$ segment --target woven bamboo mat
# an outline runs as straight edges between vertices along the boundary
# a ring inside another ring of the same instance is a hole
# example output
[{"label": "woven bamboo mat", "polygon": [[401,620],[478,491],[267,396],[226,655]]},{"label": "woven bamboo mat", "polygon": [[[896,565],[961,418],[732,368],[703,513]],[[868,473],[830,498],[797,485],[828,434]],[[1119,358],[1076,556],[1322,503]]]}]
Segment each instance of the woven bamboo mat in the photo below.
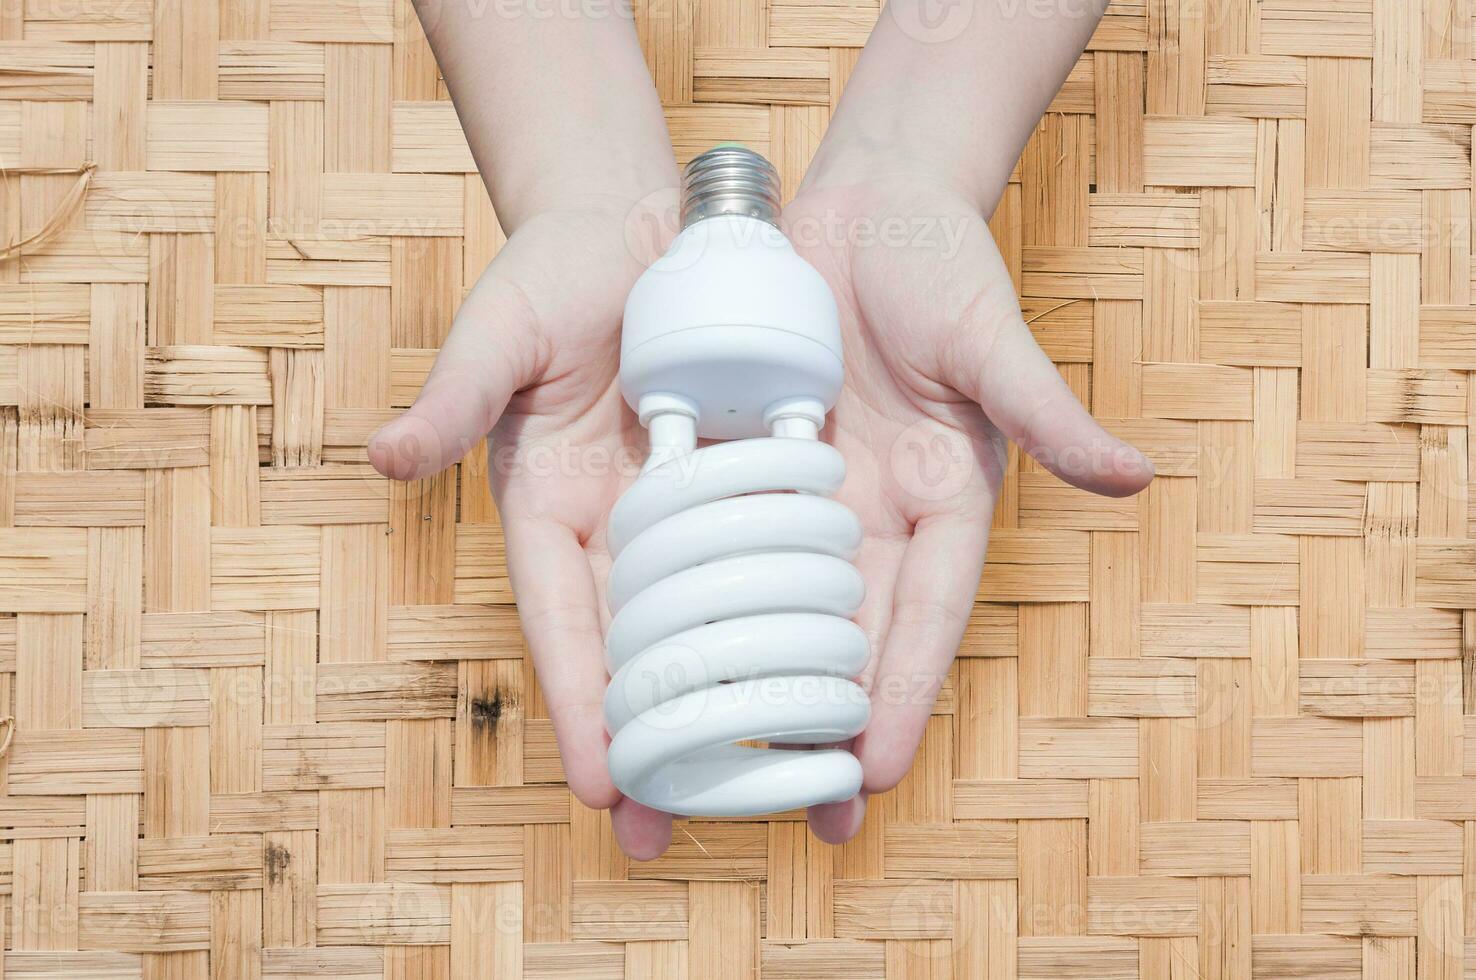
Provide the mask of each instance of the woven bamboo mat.
[{"label": "woven bamboo mat", "polygon": [[[499,232],[408,0],[6,0],[0,7],[0,188],[5,241],[58,231],[0,266],[0,711],[15,715],[15,738],[0,769],[0,916],[6,976],[32,978],[929,978],[1254,978],[1471,980],[1476,974],[1476,542],[1470,495],[1476,354],[1470,152],[1476,88],[1470,0],[1124,0],[1113,9],[1027,151],[994,224],[1043,344],[1094,410],[1149,450],[1162,476],[1136,501],[1090,500],[1026,464],[1009,479],[974,620],[912,773],[845,848],[818,845],[794,818],[680,824],[670,854],[643,866],[620,857],[604,818],[571,801],[517,630],[482,456],[416,486],[390,486],[365,466],[366,435],[412,397],[464,289],[499,248]],[[878,10],[872,0],[654,0],[639,11],[642,35],[682,159],[720,139],[754,145],[795,185]]]}]

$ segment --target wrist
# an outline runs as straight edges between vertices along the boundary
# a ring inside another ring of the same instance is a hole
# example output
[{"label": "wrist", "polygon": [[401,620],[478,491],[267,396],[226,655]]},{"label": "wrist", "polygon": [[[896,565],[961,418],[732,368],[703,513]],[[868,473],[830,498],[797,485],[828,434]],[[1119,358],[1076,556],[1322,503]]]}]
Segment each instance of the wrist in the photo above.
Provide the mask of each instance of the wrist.
[{"label": "wrist", "polygon": [[966,0],[947,8],[941,21],[931,20],[927,0],[890,0],[851,76],[816,158],[822,166],[817,180],[860,181],[878,172],[918,176],[950,187],[982,213],[990,214],[1002,195],[1022,149],[1086,44],[1107,0],[1076,0],[1042,16],[1022,16],[981,0]]},{"label": "wrist", "polygon": [[659,143],[656,151],[589,142],[580,153],[561,154],[557,160],[540,160],[537,167],[527,167],[528,160],[513,159],[478,161],[503,231],[509,235],[536,215],[554,211],[584,210],[623,216],[676,204],[679,176],[666,142]]},{"label": "wrist", "polygon": [[992,165],[987,161],[957,158],[935,142],[895,139],[873,133],[841,131],[834,126],[827,133],[806,174],[801,189],[812,192],[864,184],[906,183],[931,185],[965,200],[983,215],[992,212],[1007,184],[1014,161]]}]

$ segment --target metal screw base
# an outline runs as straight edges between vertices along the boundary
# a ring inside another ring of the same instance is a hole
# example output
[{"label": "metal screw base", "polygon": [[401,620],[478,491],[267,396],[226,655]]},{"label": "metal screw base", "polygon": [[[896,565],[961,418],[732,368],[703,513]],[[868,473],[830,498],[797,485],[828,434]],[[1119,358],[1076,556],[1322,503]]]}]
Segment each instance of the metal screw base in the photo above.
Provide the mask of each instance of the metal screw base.
[{"label": "metal screw base", "polygon": [[750,216],[776,226],[780,207],[780,187],[777,171],[767,159],[748,148],[732,144],[724,144],[704,152],[692,160],[685,168],[681,212],[683,229],[708,217],[726,214]]}]

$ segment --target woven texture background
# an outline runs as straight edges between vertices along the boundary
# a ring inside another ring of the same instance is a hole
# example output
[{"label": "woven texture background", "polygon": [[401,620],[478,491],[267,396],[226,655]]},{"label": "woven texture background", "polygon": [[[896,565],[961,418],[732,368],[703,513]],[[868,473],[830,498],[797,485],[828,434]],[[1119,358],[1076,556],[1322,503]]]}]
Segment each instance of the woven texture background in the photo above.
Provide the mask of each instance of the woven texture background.
[{"label": "woven texture background", "polygon": [[[0,918],[5,976],[32,978],[866,978],[1472,980],[1476,970],[1476,534],[1470,496],[1476,355],[1470,150],[1476,91],[1471,0],[1126,0],[1116,3],[1028,149],[993,224],[1041,341],[1087,404],[1154,457],[1161,477],[1137,500],[1098,500],[1066,489],[1028,461],[1009,478],[972,624],[910,777],[873,805],[861,837],[839,849],[817,844],[798,820],[684,822],[663,859],[629,864],[615,849],[606,818],[571,801],[519,635],[481,453],[444,477],[394,487],[366,467],[366,435],[412,398],[459,300],[502,239],[408,0],[4,0],[0,12],[0,208],[8,241],[42,230],[86,178],[86,198],[56,237],[0,265],[0,709],[16,716],[15,740],[0,767]],[[770,155],[793,188],[879,10],[871,0],[652,0],[638,10],[642,37],[683,160],[717,140],[741,140]]]}]

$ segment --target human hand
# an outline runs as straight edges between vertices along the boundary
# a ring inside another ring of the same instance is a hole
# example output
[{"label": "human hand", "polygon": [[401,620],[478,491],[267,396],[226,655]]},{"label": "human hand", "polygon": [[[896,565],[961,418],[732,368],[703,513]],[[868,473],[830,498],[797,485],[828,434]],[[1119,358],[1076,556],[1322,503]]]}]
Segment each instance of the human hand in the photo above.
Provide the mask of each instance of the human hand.
[{"label": "human hand", "polygon": [[[864,769],[863,794],[850,801],[813,807],[808,817],[816,836],[835,843],[852,837],[862,824],[866,796],[893,788],[907,772],[973,606],[993,512],[1006,465],[1006,437],[1070,484],[1097,493],[1120,497],[1141,491],[1152,478],[1152,466],[1141,453],[1105,432],[1079,403],[1024,323],[1010,277],[978,206],[933,177],[893,172],[890,177],[836,186],[812,179],[786,209],[782,219],[795,248],[829,281],[839,306],[845,346],[846,383],[826,434],[847,459],[847,479],[837,497],[861,518],[865,537],[856,563],[867,583],[866,600],[856,619],[870,637],[873,657],[862,679],[872,698],[872,721],[851,747]],[[916,468],[940,455],[950,458],[949,469],[924,483]]]},{"label": "human hand", "polygon": [[412,407],[370,439],[369,456],[377,470],[395,479],[418,479],[450,466],[491,431],[489,470],[506,540],[507,563],[525,636],[552,719],[570,789],[586,806],[611,809],[617,840],[634,857],[653,857],[667,847],[671,819],[621,797],[608,776],[602,700],[607,680],[603,664],[603,588],[610,561],[604,547],[604,524],[619,492],[644,452],[644,435],[620,396],[617,381],[621,316],[626,295],[646,264],[665,248],[675,190],[632,202],[619,198],[572,202],[568,209],[534,215],[520,225],[465,299],[425,385]]}]

